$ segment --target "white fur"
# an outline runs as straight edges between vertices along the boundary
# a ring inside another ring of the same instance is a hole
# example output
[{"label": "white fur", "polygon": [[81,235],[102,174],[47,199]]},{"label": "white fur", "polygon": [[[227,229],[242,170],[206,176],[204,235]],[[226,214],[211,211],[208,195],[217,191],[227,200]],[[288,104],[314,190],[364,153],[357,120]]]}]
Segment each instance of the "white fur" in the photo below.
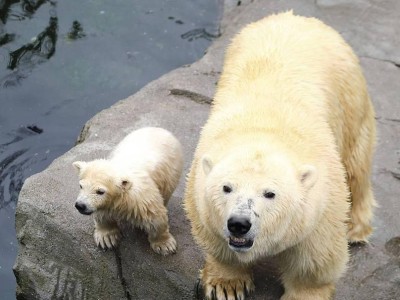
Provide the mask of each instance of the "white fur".
[{"label": "white fur", "polygon": [[122,220],[130,222],[134,226],[142,227],[149,235],[149,241],[154,251],[164,255],[176,252],[176,241],[169,232],[168,219],[166,206],[179,181],[183,165],[183,156],[180,143],[171,133],[161,128],[148,127],[134,131],[125,137],[117,146],[107,159],[99,159],[89,162],[74,162],[73,165],[79,170],[81,190],[76,201],[76,207],[84,214],[94,214],[95,226],[95,243],[104,248],[109,248],[117,245],[120,235],[118,224]]},{"label": "white fur", "polygon": [[[193,236],[206,253],[206,261],[201,277],[207,299],[227,299],[244,298],[245,292],[253,288],[250,266],[264,256],[275,256],[282,270],[282,280],[285,287],[284,300],[330,300],[336,282],[345,269],[348,258],[347,241],[366,241],[372,230],[370,225],[374,200],[369,179],[375,134],[374,112],[358,60],[351,49],[337,32],[316,19],[296,16],[289,12],[268,17],[247,26],[234,38],[226,53],[225,62],[209,118],[202,131],[188,178],[185,196],[185,208],[192,225]],[[240,234],[229,229],[229,220],[240,220],[247,226],[248,232]],[[267,192],[273,192],[276,196],[267,198]]]}]

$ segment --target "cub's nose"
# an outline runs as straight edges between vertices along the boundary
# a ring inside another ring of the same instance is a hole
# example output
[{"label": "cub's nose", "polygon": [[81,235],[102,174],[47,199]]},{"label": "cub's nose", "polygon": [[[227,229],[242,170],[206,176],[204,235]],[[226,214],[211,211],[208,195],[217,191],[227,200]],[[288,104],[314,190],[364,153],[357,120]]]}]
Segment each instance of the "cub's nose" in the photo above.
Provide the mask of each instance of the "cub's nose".
[{"label": "cub's nose", "polygon": [[243,235],[247,233],[250,229],[252,225],[250,221],[247,217],[235,216],[229,218],[227,223],[228,229],[233,235]]},{"label": "cub's nose", "polygon": [[76,209],[81,213],[85,213],[87,209],[87,207],[84,203],[76,202],[75,205]]}]

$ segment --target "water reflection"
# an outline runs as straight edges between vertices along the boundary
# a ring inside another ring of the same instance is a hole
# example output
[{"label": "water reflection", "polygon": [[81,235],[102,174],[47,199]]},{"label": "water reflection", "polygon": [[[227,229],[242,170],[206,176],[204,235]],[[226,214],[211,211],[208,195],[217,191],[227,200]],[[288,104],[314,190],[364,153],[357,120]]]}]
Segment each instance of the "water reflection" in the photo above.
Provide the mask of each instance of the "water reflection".
[{"label": "water reflection", "polygon": [[[3,184],[0,185],[0,196],[2,200],[0,203],[0,209],[1,209],[12,203],[17,201],[19,191],[22,187],[23,181],[22,170],[24,165],[28,162],[28,158],[24,159],[20,162],[16,162],[22,155],[28,151],[28,149],[23,149],[7,155],[0,163],[1,164],[0,173],[0,179],[1,183],[9,181],[8,188]],[[9,197],[5,198],[5,192],[8,192]]]},{"label": "water reflection", "polygon": [[68,39],[73,40],[75,40],[83,38],[87,35],[84,33],[82,25],[78,22],[78,21],[74,20],[71,28],[67,35]]},{"label": "water reflection", "polygon": [[[32,16],[43,4],[48,3],[55,5],[55,1],[43,0],[4,0],[0,2],[1,7],[0,8],[0,19],[4,25],[6,24],[8,19],[21,21],[27,18],[31,18]],[[17,4],[15,3],[20,3],[20,9],[23,11],[16,11],[17,7],[12,5]],[[13,6],[13,9],[10,7]]]},{"label": "water reflection", "polygon": [[10,42],[14,41],[15,37],[15,34],[11,34],[5,33],[5,34],[0,36],[0,48],[3,44],[4,45]]},{"label": "water reflection", "polygon": [[0,210],[11,203],[17,203],[18,194],[22,186],[24,179],[24,171],[37,161],[28,153],[28,149],[23,140],[34,135],[40,134],[44,131],[36,125],[28,125],[30,126],[20,128],[11,134],[11,140],[0,145],[0,202]]},{"label": "water reflection", "polygon": [[216,34],[209,33],[206,29],[202,28],[198,28],[189,31],[181,35],[182,40],[183,39],[186,39],[191,42],[192,41],[201,38],[211,41],[213,39],[217,38],[221,35],[219,32]]},{"label": "water reflection", "polygon": [[[0,19],[5,25],[8,19],[21,21],[27,18],[31,18],[36,11],[44,4],[48,2],[49,3],[55,4],[55,2],[47,0],[4,0],[0,2],[1,7],[0,8]],[[19,8],[13,5],[17,3],[21,4],[20,5],[21,12],[14,10]],[[13,6],[13,9],[10,7]]]},{"label": "water reflection", "polygon": [[6,24],[7,20],[11,14],[12,16],[13,14],[10,8],[12,5],[19,2],[18,0],[8,0],[10,1],[5,0],[0,2],[0,19],[4,25],[5,24]]},{"label": "water reflection", "polygon": [[[36,66],[48,60],[54,55],[56,48],[58,25],[58,19],[55,12],[56,2],[45,0],[30,1],[26,0],[19,1],[21,11],[15,11],[13,4],[18,3],[18,1],[11,0],[4,2],[0,10],[0,17],[4,25],[8,19],[24,20],[26,18],[32,18],[33,14],[45,3],[49,3],[51,8],[49,22],[48,26],[31,41],[23,45],[18,49],[9,52],[9,57],[7,67],[12,72],[0,79],[0,87],[6,88],[18,85],[24,79],[29,75]],[[15,38],[15,33],[3,33],[0,38],[0,46],[4,45],[13,41]]]},{"label": "water reflection", "polygon": [[26,66],[23,67],[32,68],[36,65],[41,63],[52,57],[55,53],[57,37],[58,21],[57,17],[50,17],[49,26],[35,38],[33,42],[28,43],[16,50],[11,52],[9,62],[7,68],[13,70],[18,67],[22,64]]}]

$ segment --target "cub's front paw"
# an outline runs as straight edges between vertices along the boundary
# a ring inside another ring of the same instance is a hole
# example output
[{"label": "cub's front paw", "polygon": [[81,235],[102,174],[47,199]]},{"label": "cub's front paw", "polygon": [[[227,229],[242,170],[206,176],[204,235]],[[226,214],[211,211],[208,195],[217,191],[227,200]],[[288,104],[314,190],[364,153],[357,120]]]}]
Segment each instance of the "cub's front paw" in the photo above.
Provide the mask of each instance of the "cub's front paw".
[{"label": "cub's front paw", "polygon": [[348,241],[352,244],[363,243],[368,243],[368,238],[371,234],[373,230],[371,226],[367,224],[363,224],[361,223],[357,224],[349,223],[348,226],[348,230],[347,237]]},{"label": "cub's front paw", "polygon": [[111,230],[104,229],[100,229],[96,228],[94,234],[94,236],[95,242],[97,246],[102,248],[103,249],[108,249],[115,248],[118,244],[119,241],[121,237],[121,234],[118,228],[110,229]]},{"label": "cub's front paw", "polygon": [[153,240],[150,241],[150,245],[153,250],[157,253],[165,256],[168,255],[176,253],[177,245],[176,241],[172,235],[170,234],[169,234],[165,237],[160,237],[159,239]]},{"label": "cub's front paw", "polygon": [[203,281],[203,287],[206,300],[244,300],[247,295],[254,289],[254,285],[251,279],[246,277],[226,280],[222,278],[214,278],[210,280]]}]

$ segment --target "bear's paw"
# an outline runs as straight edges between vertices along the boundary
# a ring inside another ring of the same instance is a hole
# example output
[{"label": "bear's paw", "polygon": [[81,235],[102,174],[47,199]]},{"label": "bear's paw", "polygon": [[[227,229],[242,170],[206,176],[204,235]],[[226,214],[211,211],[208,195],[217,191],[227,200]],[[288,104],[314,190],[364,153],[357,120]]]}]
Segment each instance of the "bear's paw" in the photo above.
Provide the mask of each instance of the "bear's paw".
[{"label": "bear's paw", "polygon": [[250,277],[246,276],[240,278],[231,279],[217,278],[203,278],[203,287],[206,300],[244,300],[247,295],[254,289],[254,285]]},{"label": "bear's paw", "polygon": [[177,245],[175,238],[169,233],[168,233],[167,237],[165,237],[158,239],[150,241],[150,245],[153,250],[158,254],[160,254],[164,256],[176,253]]},{"label": "bear's paw", "polygon": [[372,228],[370,225],[366,224],[359,224],[349,223],[348,226],[348,230],[347,237],[348,241],[352,244],[364,243],[368,243],[368,238],[372,233]]},{"label": "bear's paw", "polygon": [[110,230],[108,229],[100,229],[96,228],[94,234],[94,236],[95,242],[97,246],[103,249],[111,249],[116,247],[121,237],[121,234],[118,228],[114,228]]}]

